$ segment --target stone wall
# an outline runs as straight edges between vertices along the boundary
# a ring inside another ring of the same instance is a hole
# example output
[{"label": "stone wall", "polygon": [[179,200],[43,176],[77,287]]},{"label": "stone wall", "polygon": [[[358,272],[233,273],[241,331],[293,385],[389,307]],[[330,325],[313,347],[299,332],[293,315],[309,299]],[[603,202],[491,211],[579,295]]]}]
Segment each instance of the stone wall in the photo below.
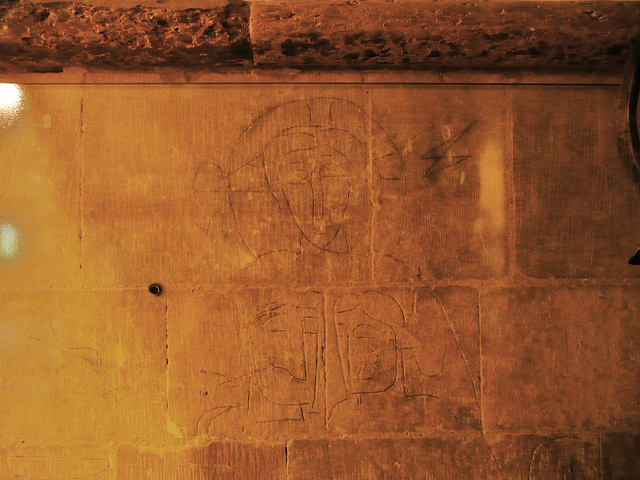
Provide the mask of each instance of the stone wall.
[{"label": "stone wall", "polygon": [[[360,83],[352,76],[335,74],[332,82],[278,82],[265,76],[208,84],[27,84],[5,87],[0,145],[0,478],[168,479],[250,478],[629,479],[640,476],[640,268],[626,263],[640,242],[640,190],[616,146],[619,85],[546,85],[402,83],[407,77],[391,73],[385,81]],[[154,282],[163,286],[156,296],[147,289]]]}]

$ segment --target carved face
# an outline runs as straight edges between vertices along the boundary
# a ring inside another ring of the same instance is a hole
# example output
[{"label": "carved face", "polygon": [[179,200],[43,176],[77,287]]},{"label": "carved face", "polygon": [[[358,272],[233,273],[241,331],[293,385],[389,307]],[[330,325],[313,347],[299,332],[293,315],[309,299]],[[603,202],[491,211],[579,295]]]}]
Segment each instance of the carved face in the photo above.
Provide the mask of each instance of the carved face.
[{"label": "carved face", "polygon": [[448,325],[441,306],[435,295],[422,291],[416,299],[415,314],[412,322],[410,322],[401,340],[401,356],[403,364],[405,394],[410,396],[421,395],[440,395],[440,381],[447,365],[454,365],[458,356],[458,351],[454,336]]},{"label": "carved face", "polygon": [[331,250],[331,242],[336,238],[343,223],[351,194],[352,166],[350,160],[339,147],[345,141],[343,132],[320,127],[296,127],[285,132],[268,145],[264,155],[265,168],[271,189],[281,208],[289,211],[296,225],[304,237],[319,248]]},{"label": "carved face", "polygon": [[402,323],[403,314],[398,304],[389,296],[376,292],[368,292],[360,295],[347,295],[339,299],[336,304],[335,317],[342,368],[349,393],[353,394],[382,392],[392,387],[395,383],[397,372],[397,338],[394,326]]},{"label": "carved face", "polygon": [[251,326],[252,349],[255,378],[262,394],[273,403],[281,405],[301,405],[313,402],[315,383],[315,362],[311,361],[317,352],[319,316],[315,308],[274,302],[264,306]]}]

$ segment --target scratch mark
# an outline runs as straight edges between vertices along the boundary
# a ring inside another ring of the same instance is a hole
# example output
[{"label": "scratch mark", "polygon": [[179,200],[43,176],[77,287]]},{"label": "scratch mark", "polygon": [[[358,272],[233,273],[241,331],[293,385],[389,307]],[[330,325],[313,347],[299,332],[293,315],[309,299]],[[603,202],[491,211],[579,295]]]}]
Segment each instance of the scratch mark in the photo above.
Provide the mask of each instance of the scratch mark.
[{"label": "scratch mark", "polygon": [[14,154],[12,167],[8,182],[3,195],[3,198],[6,198],[11,186],[16,168],[17,166],[17,149]]},{"label": "scratch mark", "polygon": [[[89,478],[96,477],[110,470],[111,466],[109,460],[105,458],[58,457],[48,456],[27,456],[16,455],[8,457],[9,468],[11,475],[20,478],[35,480],[52,480],[57,477],[59,472],[55,472],[51,478],[49,473],[45,473],[46,478],[37,473],[33,474],[29,471],[36,466],[41,466],[41,461],[44,460],[48,463],[55,463],[55,461],[75,461],[82,462],[86,464],[90,464],[101,463],[95,467],[102,469],[89,474],[80,474],[79,476],[65,477],[69,480],[79,480]],[[18,463],[11,460],[20,460]]]},{"label": "scratch mark", "polygon": [[169,422],[169,407],[170,387],[169,364],[169,359],[168,350],[169,346],[168,337],[168,331],[169,315],[168,311],[169,305],[169,293],[165,297],[165,313],[164,317],[165,323],[165,361],[166,365],[164,374],[165,374],[166,397],[165,401],[166,409],[167,419]]},{"label": "scratch mark", "polygon": [[56,341],[58,341],[58,338],[54,328],[52,322],[51,318],[49,318],[49,321],[52,332]]},{"label": "scratch mark", "polygon": [[439,174],[446,169],[461,163],[471,157],[470,155],[450,155],[451,162],[445,165],[442,164],[442,161],[447,154],[471,129],[476,123],[476,121],[474,121],[461,131],[447,140],[428,150],[425,154],[420,157],[423,160],[430,160],[431,164],[425,171],[424,176],[427,177],[433,181],[437,181]]},{"label": "scratch mark", "polygon": [[463,350],[460,343],[459,337],[452,322],[451,321],[438,295],[434,293],[434,297],[436,300],[440,309],[441,310],[450,330],[455,341],[458,349],[461,355],[474,392],[474,395],[479,409],[480,407],[480,402],[479,397],[472,373],[470,368],[469,363]]},{"label": "scratch mark", "polygon": [[79,195],[79,223],[80,221],[79,230],[79,265],[81,278],[82,280],[83,256],[83,244],[84,212],[84,177],[85,173],[84,156],[85,141],[84,106],[85,95],[84,91],[80,103],[80,134],[81,138],[80,145],[80,162]]},{"label": "scratch mark", "polygon": [[[28,336],[29,339],[41,343],[46,346],[54,349],[64,354],[74,357],[91,364],[95,366],[102,367],[103,363],[100,353],[97,349],[90,347],[84,347],[62,348],[52,344],[46,342],[36,337],[32,336]],[[75,353],[69,350],[76,350],[85,351],[88,353],[95,354],[95,358],[93,358],[89,355],[84,355],[81,353]]]}]

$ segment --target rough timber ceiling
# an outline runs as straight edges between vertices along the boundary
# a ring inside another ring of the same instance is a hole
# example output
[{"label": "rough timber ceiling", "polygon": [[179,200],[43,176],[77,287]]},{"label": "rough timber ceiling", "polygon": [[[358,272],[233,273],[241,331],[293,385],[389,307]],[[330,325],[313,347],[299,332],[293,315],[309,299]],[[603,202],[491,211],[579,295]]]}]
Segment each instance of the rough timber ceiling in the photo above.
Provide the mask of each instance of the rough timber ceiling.
[{"label": "rough timber ceiling", "polygon": [[44,3],[15,0],[0,0],[0,71],[57,72],[69,67],[117,70],[148,70],[160,67],[213,71],[229,68],[275,67],[341,69],[366,69],[389,68],[431,70],[454,69],[512,70],[516,69],[621,71],[640,32],[640,2],[508,1],[475,2],[449,1],[390,2],[349,0],[314,2],[299,0],[288,1],[224,2],[201,0],[133,3],[124,1],[94,0],[89,4],[77,2]]}]

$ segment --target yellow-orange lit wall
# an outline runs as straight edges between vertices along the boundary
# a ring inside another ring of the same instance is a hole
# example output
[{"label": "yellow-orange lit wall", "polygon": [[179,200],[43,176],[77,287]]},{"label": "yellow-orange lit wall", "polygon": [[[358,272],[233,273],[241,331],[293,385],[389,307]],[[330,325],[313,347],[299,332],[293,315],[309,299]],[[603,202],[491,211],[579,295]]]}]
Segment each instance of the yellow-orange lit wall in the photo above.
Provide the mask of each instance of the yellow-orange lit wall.
[{"label": "yellow-orange lit wall", "polygon": [[[616,147],[617,86],[356,84],[347,82],[319,84],[93,85],[18,85],[0,106],[0,479],[187,480],[226,479],[627,479],[640,478],[640,268],[626,263],[640,243],[640,189]],[[147,289],[154,282],[163,288],[157,297]]]}]

